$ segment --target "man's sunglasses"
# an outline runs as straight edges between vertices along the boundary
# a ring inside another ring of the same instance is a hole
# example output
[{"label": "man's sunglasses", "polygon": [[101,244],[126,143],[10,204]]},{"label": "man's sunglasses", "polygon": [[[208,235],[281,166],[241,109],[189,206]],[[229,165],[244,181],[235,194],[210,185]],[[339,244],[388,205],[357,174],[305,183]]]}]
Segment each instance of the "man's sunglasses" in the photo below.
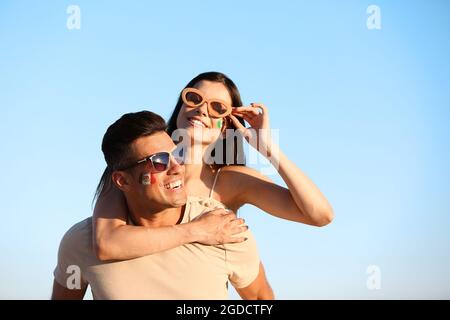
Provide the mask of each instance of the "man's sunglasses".
[{"label": "man's sunglasses", "polygon": [[178,148],[171,152],[160,152],[146,157],[136,162],[122,168],[121,170],[127,170],[132,168],[142,163],[150,162],[152,169],[151,173],[156,173],[166,171],[169,167],[171,157],[173,157],[178,164],[183,165],[185,161],[184,153],[185,153],[183,149],[178,149]]},{"label": "man's sunglasses", "polygon": [[215,99],[208,100],[204,97],[203,93],[199,90],[194,88],[185,88],[182,92],[181,96],[184,103],[189,107],[193,108],[197,108],[206,103],[207,103],[208,112],[211,117],[218,118],[223,118],[229,115],[232,111],[232,107],[223,100]]}]

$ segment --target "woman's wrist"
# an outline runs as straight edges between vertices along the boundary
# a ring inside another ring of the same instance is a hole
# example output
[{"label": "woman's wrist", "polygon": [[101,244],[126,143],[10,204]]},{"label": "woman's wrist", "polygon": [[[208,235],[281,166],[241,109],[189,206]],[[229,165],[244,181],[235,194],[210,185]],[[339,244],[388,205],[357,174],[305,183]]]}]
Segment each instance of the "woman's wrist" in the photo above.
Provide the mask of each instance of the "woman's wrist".
[{"label": "woman's wrist", "polygon": [[178,225],[173,226],[177,231],[181,233],[181,238],[182,242],[181,245],[183,245],[189,243],[197,242],[201,240],[201,233],[198,227],[196,222],[190,222],[182,224]]},{"label": "woman's wrist", "polygon": [[275,166],[277,167],[278,161],[279,163],[280,154],[280,150],[279,146],[274,143],[271,140],[267,143],[261,143],[259,152]]}]

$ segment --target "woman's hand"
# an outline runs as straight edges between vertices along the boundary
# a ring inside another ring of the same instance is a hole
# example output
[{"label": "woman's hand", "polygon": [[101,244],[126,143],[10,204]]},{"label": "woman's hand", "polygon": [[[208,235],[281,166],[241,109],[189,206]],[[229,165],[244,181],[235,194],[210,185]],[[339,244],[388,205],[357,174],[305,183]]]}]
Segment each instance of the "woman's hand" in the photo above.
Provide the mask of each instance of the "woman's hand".
[{"label": "woman's hand", "polygon": [[248,230],[248,226],[245,225],[244,219],[236,217],[235,213],[221,209],[217,209],[201,215],[192,220],[191,225],[192,226],[191,231],[197,241],[196,242],[207,245],[214,245],[230,243],[237,243],[245,241],[247,238],[237,235]]},{"label": "woman's hand", "polygon": [[[272,144],[270,132],[268,109],[264,104],[258,103],[253,103],[249,106],[245,106],[234,108],[232,112],[229,116],[238,130],[243,134],[247,141],[247,142],[264,155],[268,155],[268,153]],[[249,128],[245,128],[239,121],[236,116],[244,119],[250,126]]]}]

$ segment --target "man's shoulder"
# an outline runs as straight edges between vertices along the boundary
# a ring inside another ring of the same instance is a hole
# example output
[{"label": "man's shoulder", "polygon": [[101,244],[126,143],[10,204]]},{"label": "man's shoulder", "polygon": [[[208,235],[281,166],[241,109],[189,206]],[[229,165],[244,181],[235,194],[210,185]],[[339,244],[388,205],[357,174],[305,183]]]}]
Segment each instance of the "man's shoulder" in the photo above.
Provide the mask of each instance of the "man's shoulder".
[{"label": "man's shoulder", "polygon": [[66,232],[62,238],[60,248],[66,250],[70,250],[74,252],[78,252],[88,250],[92,248],[92,217],[89,217],[75,224],[70,228]]},{"label": "man's shoulder", "polygon": [[[92,245],[92,218],[87,218],[73,225],[64,235],[60,243],[58,253],[58,262],[54,272],[55,280],[62,286],[67,287],[67,282],[71,272],[69,267],[76,266],[84,273],[86,273],[86,267],[95,263],[95,257]],[[83,275],[81,279],[85,279],[85,275]]]},{"label": "man's shoulder", "polygon": [[226,206],[222,203],[212,198],[204,197],[192,196],[188,196],[186,204],[186,210],[185,214],[187,214],[187,219],[183,219],[184,222],[188,222],[205,213],[213,210],[220,209],[226,209]]},{"label": "man's shoulder", "polygon": [[75,224],[70,228],[68,230],[65,234],[64,237],[69,237],[67,238],[73,237],[77,237],[85,235],[92,232],[92,217],[89,217]]}]

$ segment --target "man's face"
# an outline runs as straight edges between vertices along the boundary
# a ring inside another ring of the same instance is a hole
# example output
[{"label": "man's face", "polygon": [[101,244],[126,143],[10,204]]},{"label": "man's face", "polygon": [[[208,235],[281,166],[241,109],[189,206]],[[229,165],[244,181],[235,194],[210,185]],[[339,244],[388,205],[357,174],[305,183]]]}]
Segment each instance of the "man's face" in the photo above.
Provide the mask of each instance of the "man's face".
[{"label": "man's face", "polygon": [[[129,201],[138,201],[140,205],[156,209],[163,209],[183,206],[186,202],[187,198],[186,192],[184,186],[184,174],[185,170],[184,165],[180,164],[171,156],[167,170],[157,173],[149,160],[123,172],[123,177],[126,181],[126,185],[122,188]],[[139,138],[132,143],[131,148],[131,159],[136,162],[149,156],[161,152],[167,152],[171,153],[176,147],[168,134],[164,132],[159,132],[152,135]]]}]

